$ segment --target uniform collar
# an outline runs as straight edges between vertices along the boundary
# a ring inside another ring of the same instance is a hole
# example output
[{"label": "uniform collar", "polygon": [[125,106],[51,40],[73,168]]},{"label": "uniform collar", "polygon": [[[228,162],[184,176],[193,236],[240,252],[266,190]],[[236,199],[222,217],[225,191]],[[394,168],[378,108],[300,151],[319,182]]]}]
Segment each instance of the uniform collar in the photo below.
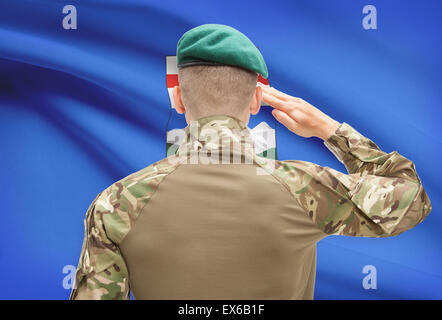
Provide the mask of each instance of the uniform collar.
[{"label": "uniform collar", "polygon": [[199,152],[203,151],[208,152],[220,151],[224,152],[228,149],[230,153],[253,156],[254,154],[254,149],[252,135],[247,125],[242,121],[232,116],[222,115],[213,115],[204,117],[191,121],[185,129],[185,139],[176,152],[180,155],[184,155],[193,152]]}]

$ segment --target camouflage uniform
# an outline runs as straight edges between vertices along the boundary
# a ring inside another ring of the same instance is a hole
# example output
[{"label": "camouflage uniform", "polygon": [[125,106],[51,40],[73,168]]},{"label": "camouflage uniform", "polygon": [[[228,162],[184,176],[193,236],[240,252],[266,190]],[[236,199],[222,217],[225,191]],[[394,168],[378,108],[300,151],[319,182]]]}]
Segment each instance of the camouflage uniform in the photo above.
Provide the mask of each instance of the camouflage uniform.
[{"label": "camouflage uniform", "polygon": [[[252,141],[245,124],[239,120],[229,116],[210,116],[198,120],[186,128],[187,139],[174,155],[159,161],[118,181],[97,195],[86,213],[84,242],[73,288],[70,299],[130,299],[130,289],[138,299],[313,299],[316,258],[316,242],[329,235],[372,237],[395,236],[421,223],[433,208],[417,174],[413,163],[396,152],[386,153],[345,122],[323,143],[347,167],[347,174],[309,162],[296,160],[280,161],[262,158],[254,154]],[[228,160],[232,165],[222,165]]]}]

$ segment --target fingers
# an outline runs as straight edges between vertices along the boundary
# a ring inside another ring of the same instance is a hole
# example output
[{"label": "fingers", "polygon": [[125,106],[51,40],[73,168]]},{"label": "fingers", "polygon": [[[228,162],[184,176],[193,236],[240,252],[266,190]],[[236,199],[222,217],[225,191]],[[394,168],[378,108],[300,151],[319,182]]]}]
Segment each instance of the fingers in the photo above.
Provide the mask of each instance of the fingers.
[{"label": "fingers", "polygon": [[267,91],[280,99],[284,101],[294,101],[296,98],[282,92],[278,90],[273,87],[269,87]]},{"label": "fingers", "polygon": [[270,105],[270,106],[287,113],[291,111],[293,108],[292,106],[288,105],[289,104],[285,101],[283,101],[277,97],[271,94],[264,91],[263,91],[262,95],[263,101]]},{"label": "fingers", "polygon": [[281,100],[284,101],[300,102],[301,100],[300,98],[294,97],[290,95],[284,93],[278,90],[273,87],[265,86],[261,84],[259,84],[263,91],[275,96]]},{"label": "fingers", "polygon": [[264,88],[263,89],[263,94],[264,92],[266,93],[274,96],[283,101],[288,101],[290,100],[288,95],[284,96],[282,93],[271,87],[266,87]]},{"label": "fingers", "polygon": [[273,111],[272,109],[272,114],[276,119],[279,122],[285,126],[290,130],[292,131],[296,131],[298,127],[298,123],[286,113],[276,109],[274,109]]}]

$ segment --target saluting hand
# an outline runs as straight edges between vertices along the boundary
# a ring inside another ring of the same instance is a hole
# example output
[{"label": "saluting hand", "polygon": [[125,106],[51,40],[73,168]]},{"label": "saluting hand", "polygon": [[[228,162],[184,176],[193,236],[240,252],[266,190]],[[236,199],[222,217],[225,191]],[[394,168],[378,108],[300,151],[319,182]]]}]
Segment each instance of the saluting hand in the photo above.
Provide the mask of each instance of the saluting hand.
[{"label": "saluting hand", "polygon": [[340,123],[333,119],[302,99],[288,95],[272,87],[265,86],[260,83],[257,84],[262,88],[263,94],[262,100],[274,108],[272,111],[273,116],[282,124],[288,128],[289,130],[302,137],[310,137],[315,136],[325,140],[332,135],[340,124]]}]

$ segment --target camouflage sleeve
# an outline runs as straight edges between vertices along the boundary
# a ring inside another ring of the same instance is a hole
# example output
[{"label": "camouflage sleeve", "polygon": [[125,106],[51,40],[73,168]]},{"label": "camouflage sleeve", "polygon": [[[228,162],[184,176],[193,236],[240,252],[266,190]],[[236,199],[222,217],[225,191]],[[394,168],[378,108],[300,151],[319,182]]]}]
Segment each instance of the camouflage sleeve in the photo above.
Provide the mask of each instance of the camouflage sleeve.
[{"label": "camouflage sleeve", "polygon": [[412,228],[424,220],[432,209],[430,201],[417,174],[413,163],[395,151],[387,154],[379,149],[377,145],[344,122],[336,130],[324,143],[346,167],[349,174],[345,174],[328,167],[324,167],[304,161],[283,161],[281,169],[292,193],[316,225],[326,234],[369,237],[383,237],[394,236]]},{"label": "camouflage sleeve", "polygon": [[103,219],[103,214],[109,212],[109,207],[110,187],[97,196],[92,203],[87,211],[84,222],[85,226],[85,234],[79,262],[75,277],[73,288],[70,296],[70,300],[129,300],[130,296],[128,276],[128,271],[126,265],[118,247],[108,236]]},{"label": "camouflage sleeve", "polygon": [[165,177],[178,167],[186,158],[176,155],[164,159],[129,175],[111,185],[97,196],[87,210],[85,221],[85,233],[83,245],[70,299],[100,299],[104,300],[115,299],[130,300],[129,272],[119,246],[134,224],[142,209],[147,203]]}]

